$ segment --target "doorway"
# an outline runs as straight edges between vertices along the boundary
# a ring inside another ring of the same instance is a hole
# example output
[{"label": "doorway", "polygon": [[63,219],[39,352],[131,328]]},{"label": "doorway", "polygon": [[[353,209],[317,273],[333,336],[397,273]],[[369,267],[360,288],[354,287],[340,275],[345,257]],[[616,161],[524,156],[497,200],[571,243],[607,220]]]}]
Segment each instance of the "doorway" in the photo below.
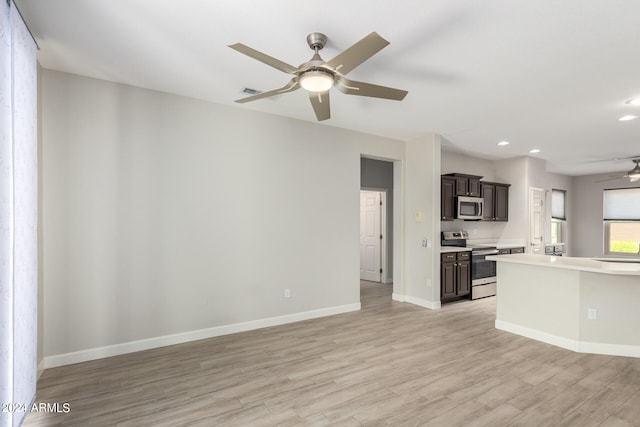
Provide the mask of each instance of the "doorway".
[{"label": "doorway", "polygon": [[[393,178],[401,173],[401,169],[391,161],[382,160],[360,157],[360,186],[361,192],[360,233],[361,237],[360,246],[360,279],[380,284],[392,284],[394,275],[394,209],[394,202],[396,195],[393,188],[401,181]],[[375,218],[379,216],[379,221]]]}]

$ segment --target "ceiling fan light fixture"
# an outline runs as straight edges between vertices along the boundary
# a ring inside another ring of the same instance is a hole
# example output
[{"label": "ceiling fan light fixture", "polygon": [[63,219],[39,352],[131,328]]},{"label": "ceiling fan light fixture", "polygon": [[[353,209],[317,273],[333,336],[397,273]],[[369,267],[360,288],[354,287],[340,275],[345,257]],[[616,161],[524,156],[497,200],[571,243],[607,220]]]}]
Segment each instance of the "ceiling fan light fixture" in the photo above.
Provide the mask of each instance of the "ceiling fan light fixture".
[{"label": "ceiling fan light fixture", "polygon": [[333,86],[334,82],[334,76],[328,72],[320,70],[311,70],[313,71],[308,71],[301,75],[299,80],[301,87],[310,92],[323,92],[329,90]]},{"label": "ceiling fan light fixture", "polygon": [[627,176],[633,181],[637,181],[640,177],[640,161],[638,160],[633,160],[636,164],[634,168],[628,172]]}]

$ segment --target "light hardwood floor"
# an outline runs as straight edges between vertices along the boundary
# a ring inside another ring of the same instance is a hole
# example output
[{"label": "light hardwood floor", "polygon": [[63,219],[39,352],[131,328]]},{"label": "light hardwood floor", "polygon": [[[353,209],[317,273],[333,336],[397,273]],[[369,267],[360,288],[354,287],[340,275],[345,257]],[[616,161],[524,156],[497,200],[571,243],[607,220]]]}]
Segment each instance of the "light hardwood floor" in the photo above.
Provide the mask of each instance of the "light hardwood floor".
[{"label": "light hardwood floor", "polygon": [[185,426],[296,426],[300,425],[381,426],[640,426],[640,359],[580,354],[494,329],[495,298],[454,303],[434,311],[391,300],[391,286],[362,282],[362,311],[226,336],[47,370],[39,380],[37,402],[69,402],[71,411],[67,414],[30,413],[24,426]]}]

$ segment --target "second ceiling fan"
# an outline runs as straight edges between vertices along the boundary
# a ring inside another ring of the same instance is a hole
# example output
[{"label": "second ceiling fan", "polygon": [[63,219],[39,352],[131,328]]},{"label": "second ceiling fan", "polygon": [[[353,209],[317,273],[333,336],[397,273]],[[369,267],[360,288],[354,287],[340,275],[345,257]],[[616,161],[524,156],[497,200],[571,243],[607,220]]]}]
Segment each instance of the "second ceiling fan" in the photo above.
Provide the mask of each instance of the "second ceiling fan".
[{"label": "second ceiling fan", "polygon": [[323,61],[318,52],[326,45],[327,37],[321,33],[312,33],[307,36],[307,42],[310,48],[315,52],[311,60],[295,67],[240,43],[228,46],[233,49],[279,70],[293,75],[292,79],[283,87],[236,100],[239,103],[245,103],[297,90],[301,87],[309,91],[309,98],[318,121],[330,119],[330,101],[329,90],[334,86],[339,90],[346,94],[394,100],[402,100],[407,95],[408,91],[348,79],[344,76],[390,43],[375,32],[374,31],[329,61]]},{"label": "second ceiling fan", "polygon": [[630,158],[635,163],[635,167],[628,171],[626,174],[618,176],[613,176],[607,179],[596,181],[594,182],[603,182],[620,179],[629,179],[629,182],[634,182],[640,180],[640,157]]}]

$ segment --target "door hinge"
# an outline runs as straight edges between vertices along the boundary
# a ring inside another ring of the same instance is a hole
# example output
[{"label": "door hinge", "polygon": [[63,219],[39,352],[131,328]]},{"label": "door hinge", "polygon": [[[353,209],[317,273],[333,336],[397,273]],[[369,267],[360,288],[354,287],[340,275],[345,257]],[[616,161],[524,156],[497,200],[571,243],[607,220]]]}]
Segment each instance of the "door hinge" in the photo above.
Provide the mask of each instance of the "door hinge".
[{"label": "door hinge", "polygon": [[380,235],[380,239],[383,239],[383,235],[381,233]]},{"label": "door hinge", "polygon": [[383,205],[383,203],[381,199],[379,203],[381,207]]},{"label": "door hinge", "polygon": [[382,274],[383,273],[383,269],[381,267],[380,269],[380,273]]}]

